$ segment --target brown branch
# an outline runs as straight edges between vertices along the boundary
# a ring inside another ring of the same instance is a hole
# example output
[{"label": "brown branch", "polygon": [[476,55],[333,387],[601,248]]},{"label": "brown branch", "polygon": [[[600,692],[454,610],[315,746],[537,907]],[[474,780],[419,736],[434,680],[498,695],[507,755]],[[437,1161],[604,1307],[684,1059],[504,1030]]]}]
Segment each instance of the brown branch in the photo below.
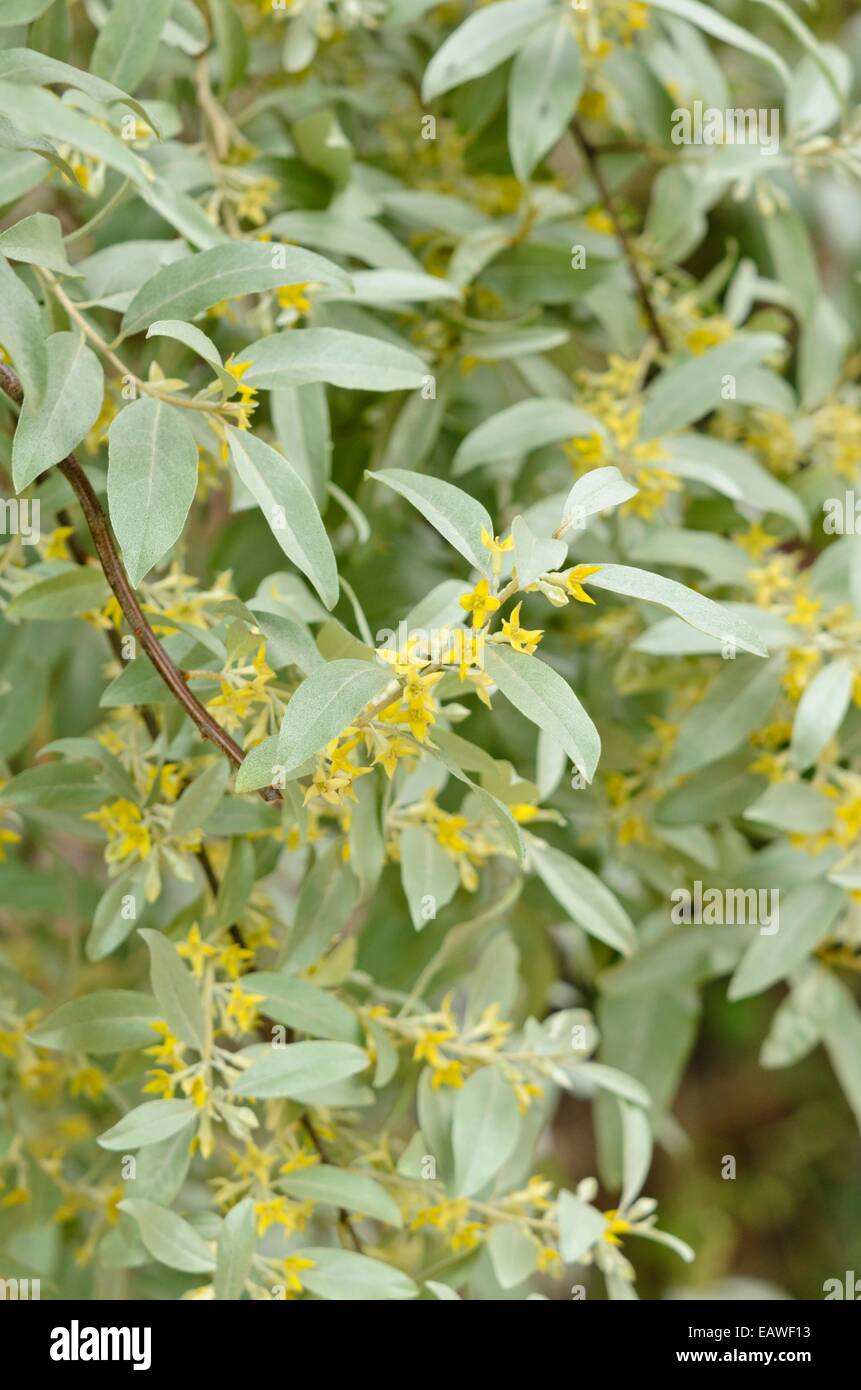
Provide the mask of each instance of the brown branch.
[{"label": "brown branch", "polygon": [[664,352],[669,352],[669,344],[659,320],[647,286],[637,261],[631,242],[618,214],[610,188],[599,163],[600,152],[594,148],[577,121],[572,123],[572,132],[588,166],[590,175],[597,188],[604,207],[610,218],[635,282],[638,296],[652,334]]},{"label": "brown branch", "polygon": [[[244,752],[197,699],[188,687],[184,675],[167,654],[144,614],[126,573],[110,531],[108,521],[95,492],[74,454],[70,454],[57,465],[69,483],[80,505],[89,529],[101,567],[130,627],[161,678],[205,739],[212,741],[237,768],[244,760]],[[13,401],[20,405],[23,401],[23,389],[16,374],[0,362],[0,386]],[[280,802],[281,796],[276,788],[263,787],[259,794],[267,802]]]},{"label": "brown branch", "polygon": [[[342,1233],[347,1236],[358,1253],[364,1253],[363,1243],[349,1220],[349,1213],[342,1207],[338,1212],[338,1226]],[[301,1119],[301,1123],[323,1164],[328,1162],[326,1151],[309,1116],[306,1112]]]}]

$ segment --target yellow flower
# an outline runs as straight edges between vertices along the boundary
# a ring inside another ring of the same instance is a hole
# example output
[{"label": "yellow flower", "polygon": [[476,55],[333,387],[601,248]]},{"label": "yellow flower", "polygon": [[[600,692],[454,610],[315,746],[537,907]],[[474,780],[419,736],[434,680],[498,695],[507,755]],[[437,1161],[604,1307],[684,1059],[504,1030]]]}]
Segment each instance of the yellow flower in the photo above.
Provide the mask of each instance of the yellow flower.
[{"label": "yellow flower", "polygon": [[[236,383],[239,396],[239,404],[234,406],[228,405],[223,408],[230,411],[238,428],[245,430],[250,427],[250,417],[257,405],[257,390],[245,384],[241,381],[250,366],[250,361],[236,362],[232,353],[225,362],[223,366]],[[226,448],[226,436],[222,430],[223,453]]]},{"label": "yellow flower", "polygon": [[811,600],[807,595],[801,593],[796,596],[793,610],[786,618],[788,623],[809,628],[814,626],[814,620],[822,607],[822,600]]},{"label": "yellow flower", "polygon": [[238,216],[251,222],[256,226],[261,226],[266,220],[266,216],[272,205],[273,197],[279,186],[274,178],[263,176],[246,185],[236,203],[236,211]]},{"label": "yellow flower", "polygon": [[126,799],[120,799],[93,812],[86,813],[84,818],[96,822],[106,833],[110,842],[105,856],[108,864],[137,855],[142,859],[148,858],[152,847],[149,827],[144,823],[141,808]]},{"label": "yellow flower", "polygon": [[82,615],[84,619],[99,630],[108,631],[112,628],[119,631],[123,616],[122,609],[116,597],[112,595],[101,609],[88,611]]},{"label": "yellow flower", "polygon": [[244,991],[238,983],[233,986],[225,1011],[226,1019],[235,1021],[240,1032],[249,1032],[253,1027],[257,1012],[257,1006],[264,1002],[265,996],[258,996]]},{"label": "yellow flower", "polygon": [[621,1246],[622,1242],[621,1237],[632,1229],[631,1223],[623,1218],[619,1217],[617,1209],[611,1209],[604,1212],[608,1225],[601,1236],[606,1242],[614,1246]]},{"label": "yellow flower", "polygon": [[500,606],[500,600],[489,592],[489,583],[487,579],[481,579],[473,591],[462,596],[459,601],[461,607],[472,616],[472,625],[474,629],[479,629],[487,623],[490,615],[498,610]]},{"label": "yellow flower", "polygon": [[256,1228],[258,1237],[264,1236],[271,1226],[277,1224],[287,1225],[289,1220],[289,1204],[286,1196],[279,1196],[258,1202],[254,1205],[254,1215],[256,1219]]},{"label": "yellow flower", "polygon": [[143,1092],[159,1095],[167,1099],[173,1099],[175,1080],[170,1074],[162,1069],[156,1069],[147,1074],[153,1078],[142,1087]]},{"label": "yellow flower", "polygon": [[467,1252],[477,1247],[485,1228],[480,1222],[471,1221],[464,1223],[455,1230],[449,1238],[449,1245],[453,1252]]},{"label": "yellow flower", "polygon": [[230,979],[235,980],[239,978],[243,964],[253,959],[253,952],[233,940],[219,950],[217,965],[227,974]]},{"label": "yellow flower", "polygon": [[615,231],[613,220],[604,208],[596,207],[587,212],[584,219],[590,230],[606,235],[613,235]]},{"label": "yellow flower", "polygon": [[440,813],[435,829],[436,838],[440,845],[450,853],[455,855],[468,852],[470,847],[460,832],[469,825],[468,819],[463,816]]},{"label": "yellow flower", "polygon": [[749,571],[749,577],[754,585],[755,599],[758,606],[769,607],[793,587],[793,578],[788,569],[788,560],[786,556],[779,555],[773,557],[765,566]]},{"label": "yellow flower", "polygon": [[787,665],[782,680],[783,688],[792,700],[799,700],[809,682],[816,673],[821,663],[821,655],[816,647],[791,648],[787,655]]},{"label": "yellow flower", "polygon": [[74,526],[59,526],[44,538],[41,549],[42,556],[46,560],[62,560],[69,559],[69,552],[66,542],[68,537],[74,534]]},{"label": "yellow flower", "polygon": [[175,1070],[181,1070],[184,1064],[182,1054],[184,1050],[184,1044],[180,1043],[170,1030],[168,1024],[162,1020],[156,1020],[149,1025],[160,1037],[162,1041],[144,1050],[145,1055],[151,1056],[164,1063],[173,1066]]},{"label": "yellow flower", "polygon": [[413,1054],[413,1060],[425,1060],[433,1066],[442,1065],[443,1059],[439,1051],[439,1044],[453,1039],[457,1035],[453,1029],[444,1028],[425,1031],[416,1043]]},{"label": "yellow flower", "polygon": [[578,109],[580,114],[587,120],[599,121],[606,118],[608,111],[608,101],[605,93],[595,88],[587,88],[581,96]]},{"label": "yellow flower", "polygon": [[278,1169],[282,1174],[289,1174],[313,1166],[318,1166],[322,1159],[317,1152],[309,1148],[300,1148]]},{"label": "yellow flower", "polygon": [[759,559],[778,544],[778,538],[767,534],[760,523],[756,522],[751,524],[745,533],[735,536],[736,543],[740,546],[755,559]]},{"label": "yellow flower", "polygon": [[289,1293],[300,1293],[304,1291],[304,1287],[299,1276],[302,1271],[315,1267],[316,1261],[297,1255],[293,1255],[285,1258],[281,1263],[281,1268]]},{"label": "yellow flower", "polygon": [[171,802],[175,801],[183,789],[185,781],[184,776],[178,764],[171,762],[163,764],[160,773],[160,788],[166,799]]},{"label": "yellow flower", "polygon": [[202,939],[199,926],[195,923],[191,928],[184,942],[178,944],[176,948],[179,955],[190,961],[193,972],[198,978],[202,976],[206,960],[217,955],[217,948]]},{"label": "yellow flower", "polygon": [[543,1245],[539,1250],[537,1256],[537,1270],[542,1273],[550,1273],[553,1277],[561,1273],[562,1262],[560,1253],[553,1246]]},{"label": "yellow flower", "polygon": [[23,1185],[13,1188],[0,1199],[0,1207],[9,1208],[28,1204],[31,1200],[29,1191]]},{"label": "yellow flower", "polygon": [[602,566],[581,564],[575,567],[567,573],[565,580],[565,586],[575,600],[583,603],[594,604],[595,600],[583,589],[583,582],[600,570]]},{"label": "yellow flower", "polygon": [[709,322],[701,324],[688,333],[686,340],[686,344],[694,356],[699,356],[710,348],[722,343],[732,336],[732,328],[725,320],[714,319]]},{"label": "yellow flower", "polygon": [[411,1220],[409,1230],[416,1231],[429,1227],[445,1232],[448,1228],[466,1220],[469,1213],[469,1202],[464,1198],[455,1198],[433,1205],[421,1208]]},{"label": "yellow flower", "polygon": [[71,1077],[69,1083],[69,1089],[72,1096],[82,1095],[92,1100],[98,1099],[104,1092],[106,1082],[103,1073],[93,1066],[89,1065],[78,1068]]},{"label": "yellow flower", "polygon": [[354,766],[350,762],[336,768],[334,764],[327,770],[325,760],[318,763],[314,771],[310,785],[306,788],[303,800],[304,805],[318,797],[335,806],[341,806],[345,797],[357,800],[353,787],[354,780],[371,772],[371,768]]},{"label": "yellow flower", "polygon": [[596,431],[586,436],[574,436],[566,446],[566,451],[573,462],[592,468],[601,464],[606,457],[605,443],[601,434]]},{"label": "yellow flower", "polygon": [[521,600],[512,611],[509,618],[503,621],[502,628],[503,634],[506,640],[515,651],[527,654],[533,654],[543,637],[543,630],[525,630],[520,625]]},{"label": "yellow flower", "polygon": [[288,1233],[304,1230],[307,1221],[313,1210],[313,1204],[309,1202],[297,1203],[291,1202],[284,1195],[257,1202],[253,1210],[256,1218],[258,1236],[263,1236],[270,1227],[275,1224],[281,1225]]},{"label": "yellow flower", "polygon": [[[650,467],[638,467],[635,471],[634,480],[638,490],[636,495],[623,504],[622,510],[639,516],[650,521],[665,504],[669,495],[683,490],[683,484],[678,477],[666,469]],[[641,451],[647,446],[637,445],[637,451]]]},{"label": "yellow flower", "polygon": [[195,1076],[186,1080],[182,1084],[182,1089],[192,1100],[196,1107],[200,1109],[205,1107],[208,1095],[205,1076],[199,1071]]},{"label": "yellow flower", "polygon": [[279,287],[276,292],[277,301],[282,309],[291,310],[298,316],[308,314],[312,307],[312,301],[308,293],[310,286],[309,282],[303,282]]},{"label": "yellow flower", "polygon": [[481,543],[491,553],[493,574],[497,575],[501,572],[503,555],[513,550],[514,546],[514,539],[512,533],[504,540],[492,535],[483,527],[481,531]]},{"label": "yellow flower", "polygon": [[431,1081],[432,1089],[438,1089],[443,1086],[449,1086],[455,1089],[461,1089],[465,1083],[463,1064],[455,1060],[451,1060],[438,1067],[434,1068]]},{"label": "yellow flower", "polygon": [[484,658],[485,632],[472,633],[460,627],[456,627],[450,634],[439,658],[442,664],[458,664],[460,681],[464,681],[471,667],[482,667]]},{"label": "yellow flower", "polygon": [[4,827],[0,827],[0,862],[5,861],[6,855],[4,845],[9,845],[21,843],[22,837],[18,832]]}]

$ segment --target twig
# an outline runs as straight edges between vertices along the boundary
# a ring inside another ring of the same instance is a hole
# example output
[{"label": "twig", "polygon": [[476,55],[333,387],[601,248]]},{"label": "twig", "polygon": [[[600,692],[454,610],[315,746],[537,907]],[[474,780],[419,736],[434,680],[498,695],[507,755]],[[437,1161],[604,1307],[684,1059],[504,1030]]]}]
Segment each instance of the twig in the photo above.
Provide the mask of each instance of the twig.
[{"label": "twig", "polygon": [[[338,1213],[338,1222],[340,1229],[349,1236],[355,1249],[359,1253],[364,1253],[364,1248],[360,1238],[349,1221],[347,1210],[341,1208]],[[323,1164],[327,1162],[327,1156],[323,1145],[310,1118],[307,1113],[302,1116],[301,1123],[309,1137]]]},{"label": "twig", "polygon": [[[110,532],[108,521],[94,490],[74,454],[70,453],[58,466],[72,488],[84,514],[102,569],[130,627],[164,683],[184,709],[203,737],[215,744],[236,767],[241,765],[245,756],[242,750],[191,692],[182,673],[165,651],[143,612],[126,573]],[[13,401],[22,405],[24,393],[19,378],[4,364],[0,364],[0,386]],[[267,802],[281,802],[280,792],[272,787],[263,787],[258,794]]]},{"label": "twig", "polygon": [[221,407],[219,403],[190,398],[165,390],[150,382],[145,381],[131,372],[65,292],[63,288],[51,271],[42,268],[41,277],[69,317],[110,365],[121,379],[131,379],[137,390],[143,394],[181,408],[213,414],[219,414]]},{"label": "twig", "polygon": [[86,222],[64,237],[66,244],[71,245],[90,233],[108,217],[116,208],[122,200],[131,183],[130,177],[126,177],[106,203]]},{"label": "twig", "polygon": [[576,120],[571,127],[575,139],[586,161],[591,176],[596,186],[605,209],[610,218],[634,279],[640,301],[652,334],[664,352],[669,352],[669,344],[654,307],[649,290],[643,277],[629,238],[618,214],[609,185],[600,167],[599,155]]}]

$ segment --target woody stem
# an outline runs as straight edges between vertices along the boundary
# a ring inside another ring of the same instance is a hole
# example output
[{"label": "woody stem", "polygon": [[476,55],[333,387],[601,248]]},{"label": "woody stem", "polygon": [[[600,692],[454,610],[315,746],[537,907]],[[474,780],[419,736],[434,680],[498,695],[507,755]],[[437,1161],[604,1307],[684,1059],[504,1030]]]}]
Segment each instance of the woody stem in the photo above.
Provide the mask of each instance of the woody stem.
[{"label": "woody stem", "polygon": [[664,352],[669,352],[669,344],[659,320],[647,285],[641,271],[631,242],[618,214],[610,187],[600,166],[599,154],[588,139],[578,121],[573,121],[571,130],[587,164],[590,175],[596,187],[627,261],[633,277],[640,302],[653,336]]},{"label": "woody stem", "polygon": [[[161,678],[205,739],[212,741],[237,768],[244,761],[244,752],[191,692],[182,673],[165,651],[143,612],[116,548],[105,513],[92,486],[74,454],[70,454],[57,465],[71,486],[80,505],[91,535],[101,567],[130,627]],[[15,403],[22,404],[24,394],[20,379],[4,364],[0,364],[0,386]],[[274,802],[281,801],[280,793],[273,787],[263,787],[259,793],[264,800]]]}]

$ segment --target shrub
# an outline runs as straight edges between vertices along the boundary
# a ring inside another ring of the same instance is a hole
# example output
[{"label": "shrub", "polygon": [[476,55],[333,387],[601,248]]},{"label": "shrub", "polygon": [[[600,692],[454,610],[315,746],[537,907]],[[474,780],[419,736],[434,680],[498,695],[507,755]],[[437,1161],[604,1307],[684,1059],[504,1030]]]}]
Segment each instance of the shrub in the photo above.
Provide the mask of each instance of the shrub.
[{"label": "shrub", "polygon": [[[634,1298],[640,1239],[670,1247],[659,1287],[679,1282],[694,1253],[645,1195],[655,1144],[678,1152],[673,1106],[698,1033],[703,985],[727,976],[730,1002],[768,994],[763,1067],[787,1067],[822,1043],[850,1107],[861,1118],[861,1019],[855,999],[861,880],[861,591],[853,489],[861,444],[855,290],[844,232],[858,212],[859,131],[849,50],[819,37],[780,0],[718,8],[691,0],[500,0],[473,8],[414,0],[5,1],[0,18],[0,321],[5,533],[0,570],[3,611],[0,1050],[0,1243],[5,1267],[35,1269],[67,1296],[362,1299],[556,1297]],[[567,1094],[594,1131],[566,1161],[558,1112]]]}]

